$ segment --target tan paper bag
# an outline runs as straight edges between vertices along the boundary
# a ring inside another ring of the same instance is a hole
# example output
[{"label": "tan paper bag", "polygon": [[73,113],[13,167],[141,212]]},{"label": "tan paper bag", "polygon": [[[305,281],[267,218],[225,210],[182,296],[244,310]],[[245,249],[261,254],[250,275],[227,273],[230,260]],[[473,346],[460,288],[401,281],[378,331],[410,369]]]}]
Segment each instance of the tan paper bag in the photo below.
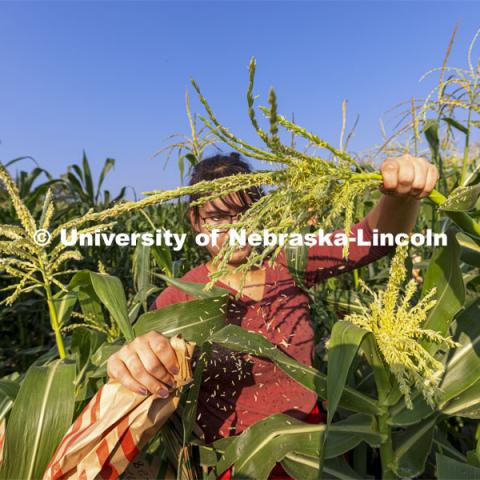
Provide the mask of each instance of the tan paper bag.
[{"label": "tan paper bag", "polygon": [[168,398],[164,399],[151,395],[146,397],[131,391],[116,381],[108,382],[99,390],[66,433],[49,464],[42,480],[77,479],[85,480],[96,479],[115,479],[122,473],[146,444],[175,411],[178,405],[182,387],[192,381],[191,360],[195,344],[176,336],[171,338],[170,342],[176,353],[181,371],[174,377],[176,387]]}]

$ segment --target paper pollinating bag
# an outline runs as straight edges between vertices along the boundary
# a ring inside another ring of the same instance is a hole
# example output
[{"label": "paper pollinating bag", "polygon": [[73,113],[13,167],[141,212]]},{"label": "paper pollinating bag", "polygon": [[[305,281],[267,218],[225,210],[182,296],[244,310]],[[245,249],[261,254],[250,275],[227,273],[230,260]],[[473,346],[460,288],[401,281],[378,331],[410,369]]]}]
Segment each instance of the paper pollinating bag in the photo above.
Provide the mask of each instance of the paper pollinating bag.
[{"label": "paper pollinating bag", "polygon": [[109,479],[116,479],[135,458],[139,452],[175,411],[179,402],[181,388],[192,381],[191,360],[195,344],[176,336],[171,338],[170,342],[176,353],[180,368],[178,374],[173,377],[177,385],[168,398],[164,399],[152,395],[146,396],[133,392],[116,381],[111,381],[101,387],[67,432],[59,445],[44,474],[43,480],[76,479],[87,480],[100,478]]}]

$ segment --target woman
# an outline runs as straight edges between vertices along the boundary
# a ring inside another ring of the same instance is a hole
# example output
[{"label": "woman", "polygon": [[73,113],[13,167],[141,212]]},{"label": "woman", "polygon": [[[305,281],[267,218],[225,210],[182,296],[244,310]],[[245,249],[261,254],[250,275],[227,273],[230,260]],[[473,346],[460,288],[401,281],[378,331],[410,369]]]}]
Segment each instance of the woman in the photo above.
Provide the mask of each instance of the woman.
[{"label": "woman", "polygon": [[[250,425],[274,413],[284,413],[305,421],[316,423],[324,420],[323,412],[318,408],[316,395],[292,379],[270,361],[244,354],[237,354],[221,348],[215,348],[214,354],[206,368],[198,401],[198,422],[203,429],[207,442],[240,433]],[[314,337],[309,315],[307,296],[294,284],[282,251],[271,268],[265,260],[263,267],[250,270],[239,300],[231,301],[226,320],[250,331],[259,332],[287,354],[306,365],[312,365]],[[415,224],[420,199],[426,197],[433,189],[438,178],[437,168],[423,159],[406,155],[384,161],[381,168],[383,178],[382,197],[364,219],[352,226],[350,239],[363,229],[363,239],[371,240],[373,228],[380,232],[409,233]],[[108,360],[108,374],[132,390],[145,395],[150,393],[165,397],[177,367],[175,355],[167,339],[161,333],[152,332],[132,341]],[[341,246],[322,245],[310,247],[303,285],[309,287],[330,277],[349,271],[377,260],[393,250],[393,246],[359,246],[352,242],[348,260],[343,259]],[[189,209],[190,221],[195,232],[209,232],[205,225],[212,225],[221,230],[223,224],[233,223],[237,217],[263,194],[260,189],[252,188]],[[204,160],[195,166],[190,184],[251,171],[250,166],[235,153],[228,156],[217,155]],[[228,231],[222,230],[216,245],[208,245],[208,249],[211,259],[189,271],[181,280],[208,283],[208,273],[215,270],[212,261],[227,237]],[[155,300],[153,308],[194,299],[174,286],[168,286]],[[235,294],[238,290],[241,275],[231,272],[216,284]],[[235,252],[229,263],[232,269],[246,260],[251,248],[247,246]],[[279,464],[275,472],[282,474]],[[229,478],[228,471],[222,478]]]}]

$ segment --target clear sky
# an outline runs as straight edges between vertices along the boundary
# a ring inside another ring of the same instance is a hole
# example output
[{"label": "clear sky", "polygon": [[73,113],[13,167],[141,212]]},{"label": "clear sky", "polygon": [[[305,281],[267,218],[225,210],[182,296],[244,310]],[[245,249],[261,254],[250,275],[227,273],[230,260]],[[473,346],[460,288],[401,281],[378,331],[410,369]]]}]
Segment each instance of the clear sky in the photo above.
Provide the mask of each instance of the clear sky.
[{"label": "clear sky", "polygon": [[[222,122],[234,132],[250,141],[257,141],[248,119],[245,99],[250,56],[257,58],[257,82],[255,93],[260,95],[259,104],[266,104],[269,85],[276,87],[280,113],[290,115],[293,111],[299,123],[337,145],[341,126],[341,101],[347,98],[350,126],[359,113],[360,122],[351,146],[356,152],[382,141],[378,121],[391,107],[414,96],[425,97],[431,84],[418,80],[430,68],[440,66],[454,25],[459,22],[459,29],[450,64],[465,67],[468,44],[480,25],[480,4],[476,2],[395,1],[315,2],[262,1],[128,2],[29,2],[0,2],[0,161],[30,154],[43,167],[55,174],[64,172],[67,165],[80,161],[84,148],[97,174],[106,157],[114,157],[118,163],[106,184],[114,193],[123,185],[131,185],[137,192],[174,187],[180,182],[175,160],[164,169],[164,159],[151,157],[160,148],[168,144],[166,137],[175,132],[189,132],[184,103],[185,88],[190,88],[193,109],[201,111],[189,82],[191,76],[197,81]],[[387,124],[394,125],[395,117],[390,114]]]}]

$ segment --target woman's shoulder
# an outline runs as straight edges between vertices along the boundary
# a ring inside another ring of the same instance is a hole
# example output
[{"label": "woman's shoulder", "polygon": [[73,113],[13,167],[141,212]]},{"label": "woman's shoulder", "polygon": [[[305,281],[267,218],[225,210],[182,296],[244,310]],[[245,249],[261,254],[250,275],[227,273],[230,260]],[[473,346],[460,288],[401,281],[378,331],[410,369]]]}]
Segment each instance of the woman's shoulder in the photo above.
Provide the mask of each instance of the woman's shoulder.
[{"label": "woman's shoulder", "polygon": [[188,271],[183,276],[178,279],[180,280],[198,282],[204,282],[207,280],[208,270],[204,262]]},{"label": "woman's shoulder", "polygon": [[[168,285],[156,298],[152,304],[150,310],[158,309],[171,304],[192,300],[194,298],[187,294],[181,289],[174,285]],[[201,283],[205,283],[208,279],[206,265],[203,263],[193,268],[177,279],[177,280],[184,281]]]}]

